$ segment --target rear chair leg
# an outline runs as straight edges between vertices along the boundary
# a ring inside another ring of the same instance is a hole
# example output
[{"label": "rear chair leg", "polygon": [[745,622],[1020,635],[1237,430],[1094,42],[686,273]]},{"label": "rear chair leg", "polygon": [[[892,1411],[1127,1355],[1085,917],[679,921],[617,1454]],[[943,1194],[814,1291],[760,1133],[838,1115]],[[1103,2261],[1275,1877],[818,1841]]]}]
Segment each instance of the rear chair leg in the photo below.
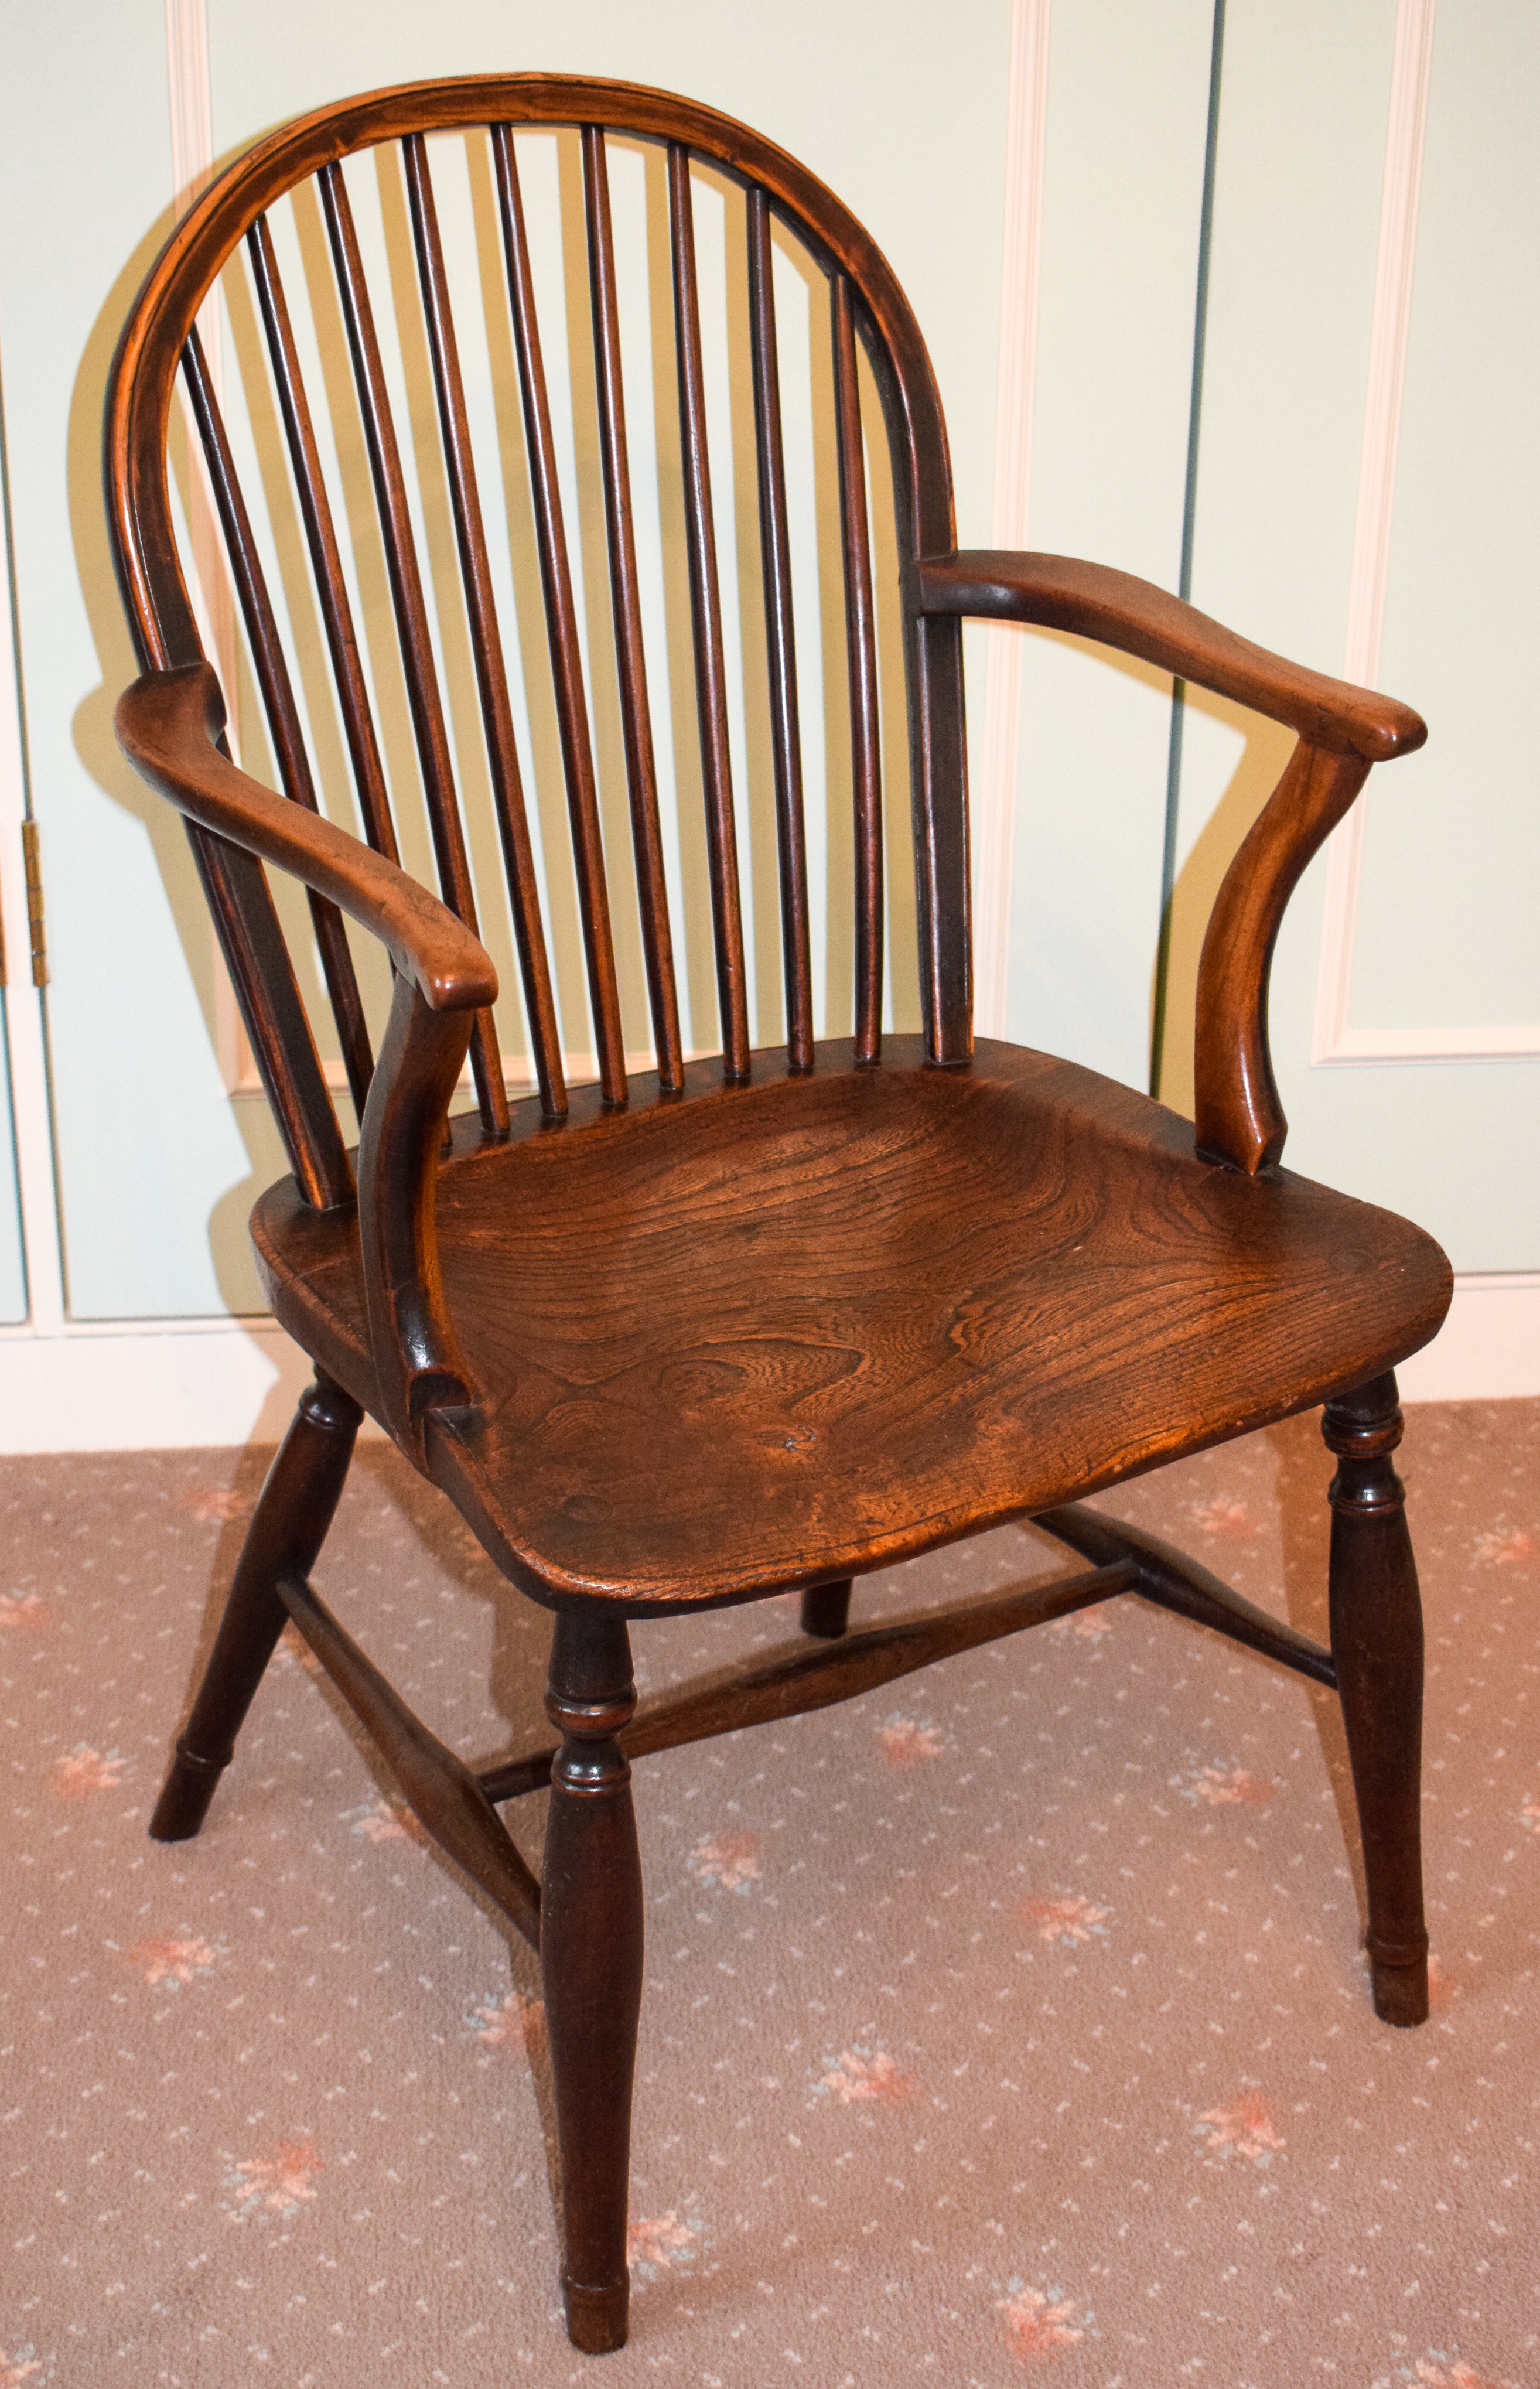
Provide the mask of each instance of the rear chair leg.
[{"label": "rear chair leg", "polygon": [[852,1591],[852,1579],[843,1579],[806,1589],[801,1597],[800,1619],[801,1630],[806,1634],[824,1639],[839,1639],[846,1634]]},{"label": "rear chair leg", "polygon": [[1340,1463],[1330,1492],[1332,1511],[1330,1571],[1330,1636],[1359,1813],[1369,1911],[1368,1938],[1376,2012],[1389,2024],[1409,2026],[1425,2021],[1430,2011],[1420,1855],[1420,1741],[1423,1679],[1423,1629],[1416,1568],[1405,1513],[1405,1491],[1390,1459],[1404,1431],[1394,1376],[1389,1373],[1325,1406],[1322,1435]]},{"label": "rear chair leg", "polygon": [[546,1700],[548,1714],[564,1737],[552,1769],[541,1910],[541,1956],[561,2159],[565,2253],[563,2279],[569,2338],[584,2353],[605,2353],[625,2345],[628,2324],[627,2229],[631,2096],[642,1986],[643,1927],[642,1879],[630,1790],[630,1768],[617,1741],[637,1704],[625,1618],[588,1606],[557,1613]]},{"label": "rear chair leg", "polygon": [[318,1371],[315,1383],[306,1391],[265,1482],[248,1533],[212,1652],[148,1830],[153,1839],[173,1842],[197,1835],[287,1615],[274,1584],[283,1574],[309,1577],[332,1520],[344,1484],[363,1412],[343,1389]]}]

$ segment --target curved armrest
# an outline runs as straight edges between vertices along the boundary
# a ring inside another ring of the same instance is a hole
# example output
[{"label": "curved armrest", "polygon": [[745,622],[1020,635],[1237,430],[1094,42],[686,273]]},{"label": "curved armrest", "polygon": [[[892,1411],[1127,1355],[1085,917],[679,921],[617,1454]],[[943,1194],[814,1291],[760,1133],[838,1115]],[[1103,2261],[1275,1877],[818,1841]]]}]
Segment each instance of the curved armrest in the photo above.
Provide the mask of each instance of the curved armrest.
[{"label": "curved armrest", "polygon": [[426,1412],[472,1398],[439,1280],[435,1223],[436,1174],[444,1122],[469,1044],[475,1011],[496,1000],[496,970],[479,941],[449,909],[400,868],[322,818],[256,783],[215,746],[226,714],[212,668],[200,664],[145,675],[120,698],[115,719],[119,740],[141,774],[192,821],[300,878],[388,946],[399,973],[388,1031],[375,1066],[362,1124],[359,1163],[360,1239],[372,1349],[385,1424],[421,1463]]},{"label": "curved armrest", "polygon": [[380,939],[433,1011],[473,1011],[493,1003],[499,990],[495,967],[477,939],[447,907],[398,866],[318,815],[261,786],[240,770],[215,744],[226,722],[223,696],[212,667],[204,663],[145,674],[125,691],[116,708],[115,725],[120,743],[143,777],[184,813],[202,826],[294,875]]},{"label": "curved armrest", "polygon": [[1287,1130],[1267,1046],[1267,995],[1272,953],[1287,901],[1307,863],[1355,799],[1372,764],[1417,750],[1427,738],[1426,725],[1415,710],[1393,699],[1309,671],[1241,639],[1179,599],[1138,578],[1092,563],[1033,553],[974,551],[920,560],[915,569],[920,613],[978,616],[1067,631],[1142,658],[1297,730],[1300,738],[1278,784],[1229,865],[1210,916],[1200,962],[1196,999],[1194,1105],[1197,1150],[1204,1158],[1253,1174],[1280,1159]]},{"label": "curved armrest", "polygon": [[1099,565],[1045,554],[983,550],[920,559],[917,567],[919,612],[999,620],[1069,632],[1130,654],[1290,726],[1318,749],[1356,754],[1370,763],[1414,751],[1426,741],[1426,724],[1414,710],[1394,699],[1298,666],[1239,637],[1189,605],[1139,578]]}]

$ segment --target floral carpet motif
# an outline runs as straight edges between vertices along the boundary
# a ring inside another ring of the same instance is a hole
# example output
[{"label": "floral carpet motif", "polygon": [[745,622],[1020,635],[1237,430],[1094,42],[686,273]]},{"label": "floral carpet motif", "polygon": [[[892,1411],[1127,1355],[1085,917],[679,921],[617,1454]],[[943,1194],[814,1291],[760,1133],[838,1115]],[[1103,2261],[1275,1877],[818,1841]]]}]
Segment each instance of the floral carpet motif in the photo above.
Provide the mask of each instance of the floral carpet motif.
[{"label": "floral carpet motif", "polygon": [[[538,1963],[439,1858],[294,1637],[284,1636],[200,1838],[159,1847],[146,1823],[268,1458],[257,1450],[0,1462],[0,1686],[7,1808],[0,1859],[0,2389],[493,2384],[936,2389],[1540,2389],[1540,1403],[1412,1410],[1402,1457],[1427,1606],[1424,1842],[1433,1958],[1429,2025],[1398,2034],[1371,2013],[1347,1755],[1331,1696],[1136,1598],[1113,1599],[832,1710],[636,1763],[648,1935],[631,2185],[632,2344],[593,2365],[561,2333],[549,2046]],[[424,1718],[473,1765],[541,1746],[548,1615],[508,1592],[448,1509],[378,1443],[362,1450],[315,1582]],[[1305,1418],[1120,1489],[1103,1506],[1178,1544],[1305,1632],[1324,1633],[1330,1460]],[[1063,1555],[1013,1528],[859,1583],[855,1624],[1050,1575]],[[795,1599],[636,1628],[644,1692],[795,1642]],[[503,1812],[538,1868],[544,1795]]]}]

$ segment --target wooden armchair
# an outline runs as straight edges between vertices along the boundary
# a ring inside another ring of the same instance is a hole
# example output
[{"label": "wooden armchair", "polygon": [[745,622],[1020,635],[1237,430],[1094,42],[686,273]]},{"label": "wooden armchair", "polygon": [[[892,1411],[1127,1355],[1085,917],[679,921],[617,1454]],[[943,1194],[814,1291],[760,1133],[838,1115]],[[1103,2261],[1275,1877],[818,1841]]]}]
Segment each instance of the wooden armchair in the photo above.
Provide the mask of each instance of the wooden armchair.
[{"label": "wooden armchair", "polygon": [[[292,1165],[251,1221],[274,1310],[317,1364],[261,1498],[151,1833],[196,1833],[280,1630],[292,1620],[436,1840],[541,1951],[561,2144],[567,2325],[584,2350],[621,2345],[626,2334],[630,2093],[643,1967],[643,1900],[628,1762],[860,1693],[949,1653],[1133,1591],[1339,1692],[1352,1753],[1369,1896],[1374,2003],[1386,2021],[1427,2014],[1419,1850],[1421,1640],[1411,1547],[1392,1458],[1402,1429],[1392,1370],[1436,1332],[1450,1272],[1426,1236],[1280,1167],[1285,1126],[1266,1047],[1266,981],[1282,907],[1370,768],[1418,746],[1424,726],[1392,700],[1294,667],[1145,583],[1053,556],[956,552],[946,430],[920,331],[886,262],[820,183],[744,127],[684,99],[602,83],[542,77],[450,81],[375,94],[310,115],[263,141],[224,173],[174,233],[135,303],[114,367],[106,429],[107,492],[125,600],[145,675],[122,696],[119,731],[144,776],[184,812],[244,1019]],[[961,618],[1055,625],[1105,642],[1265,712],[1298,734],[1289,767],[1227,875],[1205,941],[1198,994],[1196,1129],[1144,1096],[1040,1053],[974,1042]],[[555,1613],[547,1705],[557,1740],[478,1775],[406,1706],[311,1587],[364,1410],[454,1504],[512,1586]],[[633,522],[606,139],[663,151],[694,683],[720,1055],[688,1058],[679,1003]],[[482,493],[509,463],[477,461],[426,136],[473,145],[501,236],[598,1083],[567,1088]],[[827,286],[855,817],[853,1035],[817,1042],[771,240],[794,243]],[[696,175],[742,192],[785,1022],[783,1045],[752,1052],[694,225]],[[510,1104],[493,1009],[498,974],[479,939],[449,713],[388,369],[344,160],[388,147],[382,171],[400,174],[459,586],[538,1094]],[[1254,1609],[1200,1566],[1082,1504],[1083,1497],[1314,1404],[1337,1459],[1329,1649]],[[576,128],[614,663],[591,656],[620,726],[632,854],[604,834],[515,128]],[[916,881],[922,1035],[884,1033],[883,754],[867,448],[886,446],[895,493]],[[313,415],[274,211],[306,191],[351,373],[383,586],[367,621],[345,562],[331,449]],[[180,368],[206,458],[281,795],[229,760],[223,697],[204,656],[167,472]],[[1031,1518],[1087,1562],[1083,1572],[861,1632],[847,1630],[851,1579],[1005,1520]],[[310,580],[280,599],[197,316],[223,269],[243,282],[249,323],[261,324],[277,467]],[[636,1706],[631,1620],[801,1588],[808,1640],[733,1678]],[[308,889],[316,940],[362,1134],[349,1152],[263,865]],[[294,623],[330,660],[330,749],[346,757],[366,845],[319,810],[312,668],[301,712]],[[628,1069],[612,910],[638,922],[655,1067]],[[394,976],[377,1058],[342,917],[385,946]],[[499,1804],[551,1785],[542,1880],[537,1883],[498,1818]],[[405,809],[425,806],[441,895],[398,860]],[[383,680],[404,691],[415,760],[386,772]],[[477,1106],[450,1117],[468,1054]],[[862,421],[858,343],[877,393]]]}]

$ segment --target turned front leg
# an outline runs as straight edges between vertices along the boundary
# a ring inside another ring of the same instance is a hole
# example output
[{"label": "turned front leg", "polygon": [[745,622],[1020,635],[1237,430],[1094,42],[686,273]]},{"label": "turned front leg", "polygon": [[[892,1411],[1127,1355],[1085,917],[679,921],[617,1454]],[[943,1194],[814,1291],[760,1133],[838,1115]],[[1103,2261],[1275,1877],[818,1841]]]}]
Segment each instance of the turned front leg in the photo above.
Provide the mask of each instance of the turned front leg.
[{"label": "turned front leg", "polygon": [[564,1738],[553,1765],[541,1897],[541,1953],[561,2159],[565,2247],[563,2283],[570,2339],[584,2353],[611,2352],[626,2343],[629,2291],[627,2240],[630,2113],[643,1943],[643,1891],[628,1762],[617,1740],[637,1705],[625,1618],[593,1605],[558,1612],[546,1696],[547,1713]]},{"label": "turned front leg", "polygon": [[1325,1406],[1322,1435],[1340,1463],[1330,1492],[1332,1513],[1330,1573],[1330,1635],[1358,1808],[1369,1910],[1368,1940],[1376,2012],[1387,2023],[1406,2026],[1426,2021],[1429,2005],[1420,1849],[1420,1748],[1423,1680],[1423,1629],[1417,1574],[1405,1512],[1405,1493],[1391,1459],[1404,1430],[1394,1374],[1388,1373]]}]

